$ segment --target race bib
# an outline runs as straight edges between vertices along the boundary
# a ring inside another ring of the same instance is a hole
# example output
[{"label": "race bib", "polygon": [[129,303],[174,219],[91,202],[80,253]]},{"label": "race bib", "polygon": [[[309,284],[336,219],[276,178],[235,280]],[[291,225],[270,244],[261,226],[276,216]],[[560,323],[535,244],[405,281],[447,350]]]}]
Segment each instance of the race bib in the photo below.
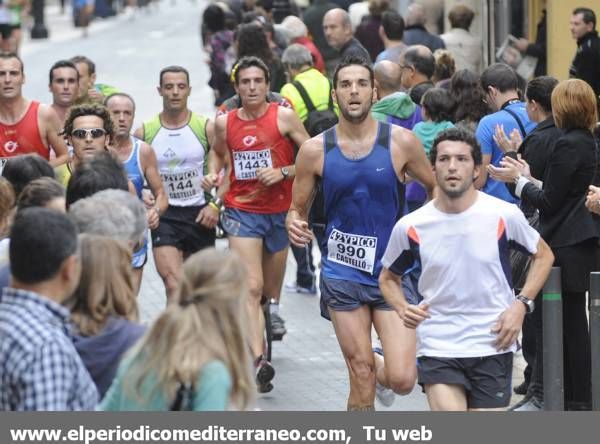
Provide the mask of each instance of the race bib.
[{"label": "race bib", "polygon": [[270,149],[262,149],[264,150],[248,151],[233,151],[235,176],[237,180],[254,180],[257,176],[257,169],[262,168],[272,168],[272,161]]},{"label": "race bib", "polygon": [[353,268],[373,274],[375,262],[377,243],[377,237],[350,234],[344,233],[336,229],[331,232],[328,241],[328,260]]},{"label": "race bib", "polygon": [[196,169],[187,170],[171,173],[162,173],[161,176],[169,197],[169,199],[174,199],[183,200],[196,197],[203,192],[201,188],[201,179],[202,175],[200,171]]}]

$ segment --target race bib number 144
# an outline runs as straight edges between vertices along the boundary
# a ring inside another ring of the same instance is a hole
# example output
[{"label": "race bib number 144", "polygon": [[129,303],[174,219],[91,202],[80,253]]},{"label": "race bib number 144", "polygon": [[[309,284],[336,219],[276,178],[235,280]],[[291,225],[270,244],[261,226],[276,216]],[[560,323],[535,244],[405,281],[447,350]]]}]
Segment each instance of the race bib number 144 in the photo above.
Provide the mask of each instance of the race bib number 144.
[{"label": "race bib number 144", "polygon": [[328,240],[328,260],[353,268],[373,274],[375,262],[377,243],[377,237],[358,235],[345,233],[333,228]]},{"label": "race bib number 144", "polygon": [[257,169],[262,168],[272,168],[272,161],[270,149],[262,149],[264,150],[248,151],[234,151],[233,155],[235,175],[237,180],[254,180],[257,176]]}]

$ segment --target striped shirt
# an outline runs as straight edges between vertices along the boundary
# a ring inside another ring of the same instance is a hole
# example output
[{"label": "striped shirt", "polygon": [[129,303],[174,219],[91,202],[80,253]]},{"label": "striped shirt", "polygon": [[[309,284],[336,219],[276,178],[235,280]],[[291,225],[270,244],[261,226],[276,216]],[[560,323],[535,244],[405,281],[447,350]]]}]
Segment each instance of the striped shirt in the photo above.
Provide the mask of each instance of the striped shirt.
[{"label": "striped shirt", "polygon": [[80,359],[72,343],[69,328],[69,310],[46,297],[31,292],[4,287],[0,296],[0,411],[15,410],[42,411],[93,410],[98,402],[98,395],[95,385]]}]

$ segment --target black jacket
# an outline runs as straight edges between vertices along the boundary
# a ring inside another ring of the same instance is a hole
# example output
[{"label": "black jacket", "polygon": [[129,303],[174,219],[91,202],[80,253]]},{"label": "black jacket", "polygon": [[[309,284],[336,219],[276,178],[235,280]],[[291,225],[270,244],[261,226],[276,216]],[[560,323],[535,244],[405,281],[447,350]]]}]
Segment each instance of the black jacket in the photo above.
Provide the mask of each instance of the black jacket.
[{"label": "black jacket", "polygon": [[570,77],[574,78],[578,78],[585,81],[591,85],[597,98],[600,93],[600,38],[597,31],[592,31],[577,41],[578,48],[569,70]]},{"label": "black jacket", "polygon": [[521,198],[524,203],[538,208],[540,212],[540,231],[543,238],[554,248],[575,245],[588,239],[598,238],[598,217],[589,212],[583,203],[590,184],[600,182],[597,176],[598,160],[598,155],[594,138],[590,132],[582,129],[573,129],[565,132],[556,142],[549,158],[543,179],[543,188],[541,189],[530,183],[523,188]]}]

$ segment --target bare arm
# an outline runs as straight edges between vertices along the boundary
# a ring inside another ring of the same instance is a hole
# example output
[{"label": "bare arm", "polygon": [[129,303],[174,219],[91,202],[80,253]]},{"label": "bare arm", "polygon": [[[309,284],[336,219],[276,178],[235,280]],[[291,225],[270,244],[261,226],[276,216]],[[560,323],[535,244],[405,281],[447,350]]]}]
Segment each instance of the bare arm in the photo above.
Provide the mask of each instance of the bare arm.
[{"label": "bare arm", "polygon": [[156,155],[153,149],[147,143],[142,143],[140,150],[140,160],[144,175],[154,198],[155,205],[147,210],[148,214],[148,224],[151,230],[158,226],[160,215],[164,213],[168,206],[168,199],[164,189],[162,180],[158,170]]},{"label": "bare arm", "polygon": [[[293,141],[297,147],[301,147],[310,137],[296,113],[293,109],[278,107],[278,124],[281,133]],[[289,177],[291,178],[295,177],[295,165],[287,165],[290,172]]]},{"label": "bare arm", "polygon": [[56,158],[49,162],[54,168],[67,162],[68,158],[68,153],[66,144],[64,138],[59,134],[61,131],[61,124],[57,114],[53,109],[45,105],[40,105],[39,112],[39,118],[43,132],[44,137],[43,138],[47,144],[48,148],[54,150]]},{"label": "bare arm", "polygon": [[292,202],[286,220],[286,224],[290,241],[297,246],[303,246],[309,243],[313,236],[312,232],[308,227],[308,217],[314,196],[317,178],[322,175],[322,171],[324,159],[324,153],[322,145],[322,136],[317,136],[301,145],[296,161],[296,175],[293,186],[292,193]]},{"label": "bare arm", "polygon": [[425,187],[429,199],[432,199],[434,189],[436,184],[431,165],[426,156],[423,146],[417,137],[410,131],[399,128],[393,128],[392,133],[392,138],[393,142],[391,145],[393,165],[400,180],[404,181],[404,176],[406,172],[416,179]]},{"label": "bare arm", "polygon": [[387,303],[391,305],[398,314],[406,327],[414,329],[424,320],[430,317],[428,310],[427,304],[412,305],[407,302],[402,289],[401,281],[401,277],[384,266],[379,277],[379,287]]},{"label": "bare arm", "polygon": [[143,125],[135,130],[133,134],[134,136],[135,137],[140,140],[144,140],[144,130]]}]

